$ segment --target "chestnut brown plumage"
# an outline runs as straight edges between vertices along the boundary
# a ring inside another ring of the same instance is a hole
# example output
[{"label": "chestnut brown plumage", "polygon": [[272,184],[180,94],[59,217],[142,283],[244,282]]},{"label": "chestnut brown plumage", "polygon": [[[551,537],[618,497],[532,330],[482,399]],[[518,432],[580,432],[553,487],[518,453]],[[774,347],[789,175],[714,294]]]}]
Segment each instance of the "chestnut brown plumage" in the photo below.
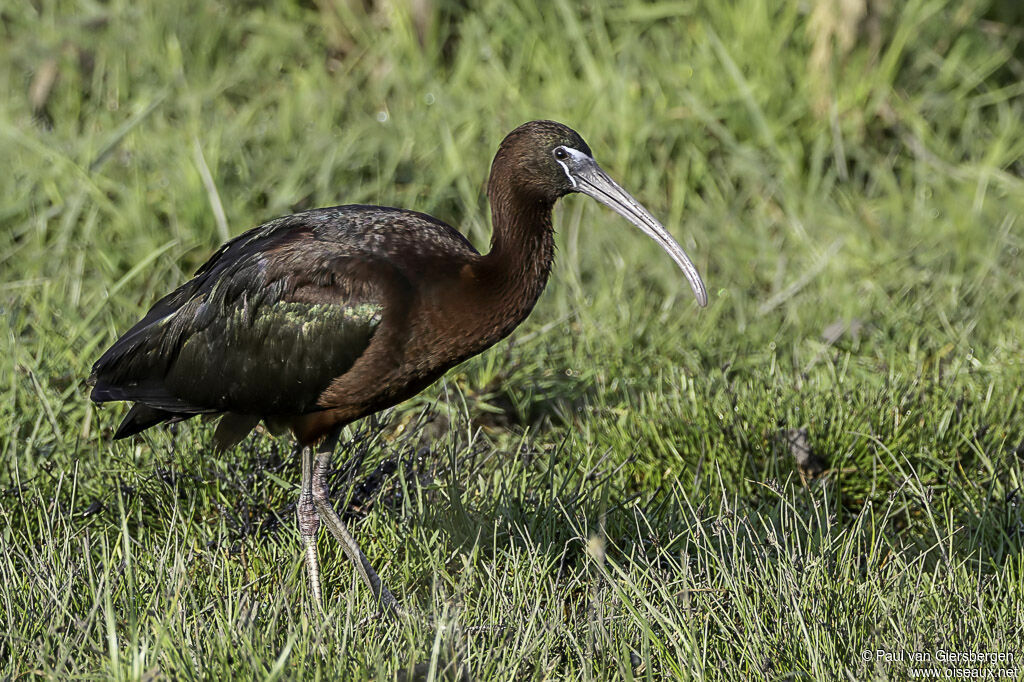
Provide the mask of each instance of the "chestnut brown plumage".
[{"label": "chestnut brown plumage", "polygon": [[706,304],[706,292],[694,266],[664,228],[595,164],[589,147],[574,130],[552,121],[533,121],[517,128],[502,141],[492,165],[488,188],[493,228],[491,251],[481,256],[457,230],[426,214],[364,204],[318,209],[273,220],[225,243],[192,279],[162,299],[98,359],[90,377],[94,402],[129,401],[134,403],[113,437],[122,439],[162,422],[180,421],[200,414],[223,415],[215,437],[222,447],[231,446],[262,420],[289,426],[302,450],[303,473],[299,517],[314,600],[322,607],[315,541],[318,520],[324,520],[378,599],[392,613],[399,609],[329,504],[324,477],[341,428],[352,421],[401,402],[427,387],[447,370],[504,338],[530,313],[546,283],[554,252],[551,210],[557,199],[571,192],[582,192],[613,208],[658,242],[684,271],[701,306]]}]

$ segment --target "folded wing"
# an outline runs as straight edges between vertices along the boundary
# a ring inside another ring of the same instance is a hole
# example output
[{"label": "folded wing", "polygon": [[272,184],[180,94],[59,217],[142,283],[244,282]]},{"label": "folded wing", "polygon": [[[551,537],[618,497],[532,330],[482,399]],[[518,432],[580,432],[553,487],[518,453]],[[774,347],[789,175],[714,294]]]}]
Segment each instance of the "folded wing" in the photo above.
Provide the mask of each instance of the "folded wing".
[{"label": "folded wing", "polygon": [[225,244],[189,281],[156,303],[146,316],[119,339],[94,365],[90,381],[94,386],[91,397],[98,402],[121,400],[137,403],[117,433],[121,438],[163,421],[184,419],[197,414],[226,412],[254,415],[296,415],[320,409],[316,401],[332,380],[348,371],[365,350],[386,316],[387,298],[383,283],[391,289],[404,278],[383,256],[354,248],[343,240],[319,238],[316,228],[300,214],[263,225]]}]

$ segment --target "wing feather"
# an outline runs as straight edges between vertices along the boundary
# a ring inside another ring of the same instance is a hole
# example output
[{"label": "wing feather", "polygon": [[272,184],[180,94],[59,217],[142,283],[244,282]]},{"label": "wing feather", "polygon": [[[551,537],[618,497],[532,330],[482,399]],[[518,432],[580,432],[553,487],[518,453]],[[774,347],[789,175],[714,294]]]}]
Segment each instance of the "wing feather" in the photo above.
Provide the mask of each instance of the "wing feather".
[{"label": "wing feather", "polygon": [[161,420],[187,418],[195,414],[225,412],[246,415],[296,415],[318,410],[317,400],[332,381],[346,372],[362,355],[388,316],[400,316],[413,286],[398,262],[415,264],[417,257],[471,258],[478,252],[455,229],[425,214],[381,207],[342,206],[296,214],[271,221],[226,242],[187,282],[157,302],[144,317],[116,341],[95,364],[88,382],[94,386],[91,396],[95,402],[122,400],[136,402],[134,422],[121,427],[139,431]]},{"label": "wing feather", "polygon": [[312,242],[306,230],[277,231],[264,229],[262,235],[241,236],[221,249],[190,281],[159,301],[146,316],[115,343],[93,366],[93,401],[129,400],[169,413],[188,415],[227,411],[255,414],[297,414],[318,409],[316,400],[332,381],[350,368],[367,347],[382,320],[386,303],[380,278],[400,276],[386,260]]}]

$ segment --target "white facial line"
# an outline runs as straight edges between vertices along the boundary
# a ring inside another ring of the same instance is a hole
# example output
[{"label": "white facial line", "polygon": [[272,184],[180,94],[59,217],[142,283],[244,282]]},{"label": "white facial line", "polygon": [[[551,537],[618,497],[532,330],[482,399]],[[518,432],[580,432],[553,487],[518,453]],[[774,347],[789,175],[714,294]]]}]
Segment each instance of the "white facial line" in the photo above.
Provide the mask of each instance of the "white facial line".
[{"label": "white facial line", "polygon": [[567,164],[560,160],[556,158],[555,161],[561,165],[567,177],[570,181],[575,190],[578,186],[577,181],[574,177],[570,172]]},{"label": "white facial line", "polygon": [[[575,149],[563,145],[560,148],[569,153],[573,160],[578,162],[585,159],[590,159],[587,155]],[[568,165],[564,162],[556,158],[555,160],[561,165],[567,177],[570,181],[574,189],[578,188],[578,182],[569,169]]]}]

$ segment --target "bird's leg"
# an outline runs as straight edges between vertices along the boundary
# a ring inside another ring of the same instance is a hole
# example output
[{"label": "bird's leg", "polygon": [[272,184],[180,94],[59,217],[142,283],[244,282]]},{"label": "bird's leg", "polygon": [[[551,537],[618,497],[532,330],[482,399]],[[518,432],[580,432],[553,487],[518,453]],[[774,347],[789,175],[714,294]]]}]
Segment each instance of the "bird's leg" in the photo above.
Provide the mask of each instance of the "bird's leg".
[{"label": "bird's leg", "polygon": [[316,534],[319,527],[319,519],[313,499],[313,465],[314,454],[312,446],[301,447],[302,469],[302,486],[297,509],[299,528],[304,543],[306,563],[312,597],[319,611],[324,612],[319,571],[316,543]]},{"label": "bird's leg", "polygon": [[316,454],[313,475],[313,487],[312,491],[313,501],[319,516],[327,526],[332,535],[336,538],[362,578],[371,590],[376,600],[390,616],[399,616],[402,612],[392,593],[385,587],[354,539],[350,534],[342,520],[331,506],[327,486],[326,477],[339,431],[335,430],[324,442]]}]

